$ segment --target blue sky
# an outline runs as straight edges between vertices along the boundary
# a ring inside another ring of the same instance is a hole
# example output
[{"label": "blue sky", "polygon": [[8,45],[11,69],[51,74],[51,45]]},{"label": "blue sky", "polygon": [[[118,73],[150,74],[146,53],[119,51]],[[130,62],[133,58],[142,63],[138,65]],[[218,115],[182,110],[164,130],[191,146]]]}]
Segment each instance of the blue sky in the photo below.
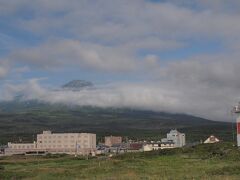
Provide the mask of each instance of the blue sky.
[{"label": "blue sky", "polygon": [[[174,110],[174,112],[190,112],[194,114],[223,120],[221,111],[238,100],[239,84],[236,74],[240,68],[239,59],[240,38],[239,33],[240,3],[235,0],[226,1],[222,0],[215,1],[209,0],[150,0],[118,0],[114,1],[108,0],[54,0],[48,1],[14,0],[10,1],[0,0],[0,75],[1,81],[0,85],[2,96],[2,100],[11,99],[20,89],[21,93],[32,86],[46,89],[40,92],[47,92],[52,88],[56,88],[73,79],[79,79],[91,81],[100,86],[111,86],[112,90],[107,97],[103,94],[110,101],[100,104],[92,101],[90,105],[123,107],[122,106],[154,110]],[[39,96],[32,92],[27,92],[32,94],[31,98],[47,101],[44,95]],[[139,94],[143,96],[142,100],[131,99],[128,94]],[[137,87],[141,87],[146,90],[139,92]],[[81,94],[74,95],[81,96],[79,100],[85,102]],[[59,99],[57,93],[54,102]],[[154,98],[157,94],[163,98]],[[191,106],[197,101],[199,105]],[[120,99],[110,99],[116,96]],[[59,102],[65,104],[65,99]]]}]

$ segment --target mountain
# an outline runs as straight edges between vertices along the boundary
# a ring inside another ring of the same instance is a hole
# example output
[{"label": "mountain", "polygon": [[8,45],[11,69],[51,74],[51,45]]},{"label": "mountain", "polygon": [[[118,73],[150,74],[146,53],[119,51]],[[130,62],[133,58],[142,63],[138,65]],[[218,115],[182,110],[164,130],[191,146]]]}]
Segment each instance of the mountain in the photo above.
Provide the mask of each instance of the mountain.
[{"label": "mountain", "polygon": [[17,104],[4,102],[6,103],[0,103],[0,144],[6,143],[8,141],[16,141],[20,138],[27,141],[33,140],[31,136],[44,130],[49,129],[55,132],[91,132],[96,133],[99,139],[105,135],[119,135],[135,139],[144,139],[153,138],[158,139],[164,137],[169,130],[176,128],[182,132],[186,133],[188,142],[203,140],[212,134],[213,134],[222,140],[231,140],[232,136],[232,127],[231,123],[213,121],[202,118],[184,114],[176,114],[165,112],[157,112],[128,109],[104,108],[90,107],[82,107],[76,106],[72,107],[61,105],[54,105],[32,102],[27,103],[19,102]]},{"label": "mountain", "polygon": [[[235,134],[235,127],[230,123],[213,121],[199,117],[185,114],[176,114],[165,112],[157,112],[140,110],[123,108],[101,108],[85,106],[68,106],[61,104],[53,104],[43,103],[36,100],[28,101],[21,101],[21,98],[16,97],[15,101],[5,102],[0,102],[0,145],[9,141],[21,139],[28,141],[32,140],[32,135],[47,129],[57,132],[91,132],[96,133],[99,139],[105,135],[116,135],[127,136],[130,138],[145,139],[150,138],[158,139],[164,137],[169,130],[176,128],[182,132],[186,133],[187,141],[198,141],[206,138],[210,135],[213,134],[222,140],[231,140],[233,132]],[[87,88],[91,88],[94,86],[91,82],[80,80],[74,80],[62,86],[62,90],[69,90],[78,91]]]},{"label": "mountain", "polygon": [[78,80],[73,80],[69,82],[62,86],[62,88],[67,89],[79,90],[85,88],[93,87],[93,83],[89,82],[90,81]]}]

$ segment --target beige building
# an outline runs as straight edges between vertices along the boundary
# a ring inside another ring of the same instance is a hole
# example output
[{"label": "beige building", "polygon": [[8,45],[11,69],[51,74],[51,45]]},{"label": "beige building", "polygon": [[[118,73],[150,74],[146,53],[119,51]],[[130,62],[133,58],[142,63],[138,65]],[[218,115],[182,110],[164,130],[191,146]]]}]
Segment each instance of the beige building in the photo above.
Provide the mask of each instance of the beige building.
[{"label": "beige building", "polygon": [[9,142],[7,147],[9,147],[5,149],[5,154],[9,155],[14,154],[25,154],[26,152],[35,151],[37,149],[37,145],[35,141],[32,143],[13,143]]},{"label": "beige building", "polygon": [[89,153],[94,150],[96,149],[96,134],[84,133],[51,133],[51,131],[43,131],[43,133],[37,135],[37,148],[41,150],[46,150],[47,152],[54,153],[58,153],[77,154],[84,154]]},{"label": "beige building", "polygon": [[43,131],[43,133],[41,134],[37,134],[37,141],[33,143],[25,144],[20,144],[8,143],[8,147],[9,148],[5,149],[6,154],[17,154],[29,152],[41,152],[57,154],[56,153],[74,154],[78,154],[83,155],[87,154],[92,153],[96,150],[96,134],[86,133],[53,133],[50,131]]},{"label": "beige building", "polygon": [[115,144],[119,144],[122,143],[122,137],[118,136],[106,136],[105,139],[105,145],[110,147]]}]

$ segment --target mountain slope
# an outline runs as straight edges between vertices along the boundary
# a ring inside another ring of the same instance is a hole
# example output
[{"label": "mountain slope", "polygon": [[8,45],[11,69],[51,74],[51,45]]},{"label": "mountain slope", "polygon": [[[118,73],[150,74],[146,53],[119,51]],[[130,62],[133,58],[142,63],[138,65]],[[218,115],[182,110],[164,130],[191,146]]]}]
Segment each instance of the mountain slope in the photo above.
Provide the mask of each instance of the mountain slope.
[{"label": "mountain slope", "polygon": [[[61,105],[53,105],[30,102],[27,104],[19,101],[14,110],[13,106],[14,102],[10,105],[7,103],[0,103],[1,110],[0,113],[0,144],[11,140],[16,140],[20,137],[26,140],[32,140],[32,135],[47,129],[58,132],[92,132],[97,133],[98,137],[113,134],[125,136],[132,138],[145,139],[150,137],[153,138],[162,138],[171,128],[176,128],[183,132],[187,133],[187,141],[194,141],[203,139],[212,134],[219,136],[222,139],[230,140],[232,136],[231,125],[230,123],[218,122],[208,120],[190,115],[180,114],[174,114],[163,112],[142,111],[138,110],[124,109],[85,107],[69,107]],[[11,107],[10,110],[6,107]]]}]

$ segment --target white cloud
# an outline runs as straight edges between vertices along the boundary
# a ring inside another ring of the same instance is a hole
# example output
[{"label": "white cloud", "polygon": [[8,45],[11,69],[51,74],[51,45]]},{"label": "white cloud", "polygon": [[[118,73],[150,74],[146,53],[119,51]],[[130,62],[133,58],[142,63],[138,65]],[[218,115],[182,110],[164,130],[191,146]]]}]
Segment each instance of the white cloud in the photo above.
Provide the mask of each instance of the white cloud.
[{"label": "white cloud", "polygon": [[52,103],[60,103],[74,105],[83,105],[103,107],[124,107],[148,110],[161,111],[165,111],[175,113],[185,113],[199,116],[215,120],[225,121],[230,119],[230,109],[240,98],[239,90],[240,86],[239,79],[237,75],[240,68],[240,64],[238,60],[238,54],[234,54],[228,62],[224,59],[230,56],[221,55],[215,56],[204,56],[196,57],[187,61],[177,62],[167,64],[159,69],[157,65],[154,66],[156,60],[154,56],[147,57],[148,61],[153,63],[151,67],[158,79],[153,82],[131,83],[117,83],[106,85],[92,89],[87,89],[80,91],[56,91],[44,88],[35,80],[29,82],[18,86],[12,85],[8,85],[2,93],[6,93],[0,97],[11,99],[15,94],[23,94],[23,100],[29,100],[34,99],[45,102]]},{"label": "white cloud", "polygon": [[[218,39],[226,45],[226,49],[234,47],[239,38],[240,26],[238,22],[240,18],[240,13],[230,13],[226,10],[216,11],[211,6],[208,9],[204,4],[221,4],[225,1],[194,1],[200,8],[192,8],[192,1],[177,1],[171,0],[164,3],[157,3],[149,1],[139,0],[125,0],[113,1],[109,0],[91,1],[82,1],[72,0],[71,2],[62,0],[43,1],[39,0],[33,2],[28,0],[20,1],[1,1],[1,17],[7,16],[12,20],[8,22],[22,30],[29,31],[44,39],[41,43],[21,50],[15,50],[9,53],[15,63],[19,61],[47,69],[54,67],[66,67],[67,64],[86,67],[98,70],[117,71],[131,71],[137,67],[139,55],[143,51],[152,51],[157,52],[192,46],[192,44],[187,40],[202,39],[209,41]],[[55,40],[60,38],[71,37],[71,39]],[[230,2],[237,7],[239,3]],[[155,54],[151,52],[145,56]]]},{"label": "white cloud", "polygon": [[19,67],[12,69],[12,72],[15,73],[19,74],[27,72],[31,71],[29,70],[31,69],[27,66],[21,66],[23,67]]},{"label": "white cloud", "polygon": [[1,100],[12,100],[16,94],[22,94],[22,100],[31,100],[35,99],[41,101],[51,103],[59,103],[75,105],[86,105],[104,107],[126,107],[143,109],[160,110],[166,110],[170,106],[174,105],[178,102],[172,94],[174,92],[169,92],[156,86],[151,85],[148,87],[144,85],[138,84],[113,84],[95,88],[96,89],[87,89],[79,91],[61,90],[51,90],[40,86],[37,80],[33,79],[26,83],[27,84],[13,85],[7,84],[4,91],[0,92],[5,95],[0,97],[4,98]]},{"label": "white cloud", "polygon": [[3,59],[0,59],[0,79],[3,78],[5,78],[9,72],[10,67],[8,63],[9,62],[5,62],[7,61]]},{"label": "white cloud", "polygon": [[134,70],[136,63],[136,59],[129,50],[119,47],[102,46],[97,44],[85,43],[75,40],[53,40],[41,45],[42,46],[37,47],[22,49],[11,54],[10,58],[12,62],[20,62],[46,69],[62,68],[68,66],[78,66],[87,68],[91,68],[96,70],[117,71],[127,71]]},{"label": "white cloud", "polygon": [[[18,18],[17,25],[35,33],[41,33],[49,35],[56,35],[56,32],[61,32],[65,34],[70,34],[81,39],[96,39],[102,42],[120,42],[132,40],[154,35],[161,38],[187,38],[202,35],[206,36],[226,38],[229,36],[232,37],[237,36],[240,28],[238,21],[240,15],[237,13],[234,14],[227,11],[214,11],[214,8],[209,8],[195,9],[188,6],[177,6],[176,4],[166,3],[154,3],[149,1],[137,0],[130,1],[126,0],[114,1],[107,0],[101,1],[72,1],[72,3],[65,1],[58,2],[40,1],[36,3],[31,2],[30,5],[26,5],[26,9],[35,12],[34,16],[28,19],[22,18]],[[239,7],[239,3],[235,3],[237,7]],[[207,4],[211,4],[209,0]],[[197,3],[201,4],[205,3]]]},{"label": "white cloud", "polygon": [[0,67],[0,78],[2,78],[6,76],[8,72],[8,70],[4,67]]}]

